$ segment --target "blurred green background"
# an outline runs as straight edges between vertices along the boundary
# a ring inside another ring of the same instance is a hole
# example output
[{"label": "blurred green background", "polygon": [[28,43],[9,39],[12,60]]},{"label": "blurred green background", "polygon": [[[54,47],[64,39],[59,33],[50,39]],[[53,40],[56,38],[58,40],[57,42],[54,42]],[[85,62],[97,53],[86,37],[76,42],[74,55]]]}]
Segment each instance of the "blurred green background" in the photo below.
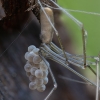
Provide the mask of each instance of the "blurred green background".
[{"label": "blurred green background", "polygon": [[[88,33],[87,44],[86,48],[87,46],[87,55],[96,56],[99,54],[100,50],[100,38],[99,40],[100,36],[100,16],[95,15],[87,14],[76,12],[68,12],[71,14],[80,21],[84,24],[84,27],[87,31]],[[100,13],[100,0],[58,0],[58,4],[63,7],[67,9],[79,10],[84,11],[91,12]],[[79,51],[82,55],[82,37],[81,32],[78,26],[69,18],[64,15],[63,14],[62,19],[65,23],[66,24],[68,25],[72,32],[71,36],[75,38],[72,39],[75,41],[75,46],[77,47],[77,51],[75,51],[79,53]]]}]

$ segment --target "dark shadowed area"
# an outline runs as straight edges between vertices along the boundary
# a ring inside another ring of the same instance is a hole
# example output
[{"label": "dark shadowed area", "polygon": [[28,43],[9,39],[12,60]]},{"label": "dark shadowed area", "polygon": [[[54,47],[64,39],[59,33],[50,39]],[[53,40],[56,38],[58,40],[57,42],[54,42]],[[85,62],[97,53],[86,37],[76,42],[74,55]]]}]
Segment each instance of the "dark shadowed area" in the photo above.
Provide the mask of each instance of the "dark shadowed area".
[{"label": "dark shadowed area", "polygon": [[[29,45],[34,45],[37,47],[39,47],[41,43],[40,36],[41,32],[40,31],[40,25],[37,19],[33,14],[32,12],[28,12],[20,14],[19,14],[15,17],[11,19],[6,24],[5,20],[1,20],[0,23],[0,68],[0,100],[43,100],[47,95],[52,88],[53,87],[53,83],[49,74],[49,82],[47,85],[46,91],[42,93],[40,93],[36,91],[31,91],[28,87],[29,81],[24,69],[24,66],[26,62],[24,58],[24,55]],[[94,100],[94,95],[92,95],[89,93],[87,88],[86,85],[79,84],[74,82],[64,80],[58,77],[61,75],[70,78],[83,81],[79,77],[72,73],[71,72],[60,65],[54,62],[49,60],[50,64],[56,80],[58,84],[58,88],[54,92],[50,98],[49,100]],[[66,50],[71,53],[75,53],[73,52],[73,48],[72,41],[70,35],[70,31],[65,28],[59,17],[60,16],[60,12],[55,11],[55,25],[60,35],[63,42],[63,44]],[[53,41],[55,44],[59,45],[57,39],[55,35]],[[69,65],[72,67],[76,70],[75,66]],[[6,51],[6,52],[3,51],[7,50]]]}]

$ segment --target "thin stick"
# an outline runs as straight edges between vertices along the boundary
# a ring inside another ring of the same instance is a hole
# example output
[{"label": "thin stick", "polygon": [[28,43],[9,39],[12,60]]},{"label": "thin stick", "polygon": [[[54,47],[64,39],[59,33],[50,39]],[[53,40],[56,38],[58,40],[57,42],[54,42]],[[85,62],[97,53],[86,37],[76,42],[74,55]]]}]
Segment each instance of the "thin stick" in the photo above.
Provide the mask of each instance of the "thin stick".
[{"label": "thin stick", "polygon": [[[93,15],[100,16],[100,13],[92,12],[85,11],[81,10],[77,10],[62,8],[65,9],[67,11],[73,12],[86,14]],[[58,10],[62,10],[59,8],[53,7],[45,3],[42,3],[45,5],[50,8]]]},{"label": "thin stick", "polygon": [[70,18],[82,29],[83,24],[78,20],[69,13],[64,9],[61,7],[56,3],[52,0],[49,0],[54,4],[62,11]]},{"label": "thin stick", "polygon": [[[64,9],[57,4],[52,0],[49,0],[53,3],[61,10],[69,17],[82,29],[82,33],[83,47],[83,53],[84,57],[83,55],[84,59],[84,67],[85,69],[87,65],[86,64],[86,37],[87,33],[86,30],[84,30],[83,24],[69,13]],[[95,74],[94,72],[96,72],[92,69],[93,70],[89,69]]]},{"label": "thin stick", "polygon": [[87,66],[97,77],[97,73],[88,65]]},{"label": "thin stick", "polygon": [[58,40],[60,44],[62,51],[63,49],[64,56],[66,60],[67,63],[65,64],[69,64],[67,54],[66,56],[65,50],[62,44],[60,36],[58,34],[57,38],[58,36]]}]

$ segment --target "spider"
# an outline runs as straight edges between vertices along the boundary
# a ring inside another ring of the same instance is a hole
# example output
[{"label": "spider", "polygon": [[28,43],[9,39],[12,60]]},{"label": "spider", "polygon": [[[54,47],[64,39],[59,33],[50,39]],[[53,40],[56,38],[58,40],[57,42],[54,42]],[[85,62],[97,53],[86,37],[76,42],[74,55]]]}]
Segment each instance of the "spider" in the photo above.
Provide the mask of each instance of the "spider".
[{"label": "spider", "polygon": [[[88,79],[77,72],[70,67],[69,64],[72,64],[81,68],[84,69],[87,67],[89,67],[94,73],[95,75],[96,73],[93,69],[91,69],[90,65],[96,65],[98,69],[99,57],[90,57],[86,56],[86,39],[87,33],[85,29],[84,28],[83,24],[71,15],[64,9],[57,4],[56,1],[50,0],[51,1],[45,0],[30,0],[29,2],[29,6],[25,8],[28,8],[23,10],[28,11],[32,10],[33,12],[36,16],[39,21],[40,21],[41,25],[41,39],[43,43],[41,45],[39,49],[38,54],[48,67],[48,69],[52,78],[54,85],[53,89],[50,92],[45,99],[46,100],[48,99],[57,87],[57,84],[53,74],[49,65],[47,61],[46,60],[46,59],[50,59],[62,65],[66,68],[68,69],[83,79],[87,81],[91,84],[97,87],[97,93],[99,89],[98,83],[97,85],[92,82]],[[68,16],[79,26],[82,31],[83,48],[83,56],[81,55],[73,55],[66,52],[65,51],[62,45],[61,39],[60,38],[58,32],[54,26],[53,16],[50,12],[48,15],[48,10],[45,9],[46,6],[49,10],[53,9],[57,9],[62,11]],[[61,47],[61,49],[56,46],[52,41],[52,38],[54,33],[56,34]],[[87,61],[86,59],[88,58],[92,58],[96,60],[96,62]],[[12,12],[10,13],[9,14],[7,10],[7,16],[12,16]],[[51,5],[52,4],[54,5],[58,8],[53,8]],[[45,26],[44,22],[47,22],[48,25],[49,26]],[[48,29],[47,27],[51,28],[49,29],[51,30],[46,30],[46,28]],[[98,100],[98,96],[96,96],[96,100]],[[18,11],[20,12],[22,11],[16,10],[18,13]],[[98,72],[97,75],[97,79],[99,75],[98,76]],[[43,14],[44,18],[42,16]],[[45,30],[46,32],[46,33],[44,32]]]},{"label": "spider", "polygon": [[[50,0],[50,1],[49,5],[48,2],[37,0],[36,3],[39,7],[40,11],[40,13],[36,15],[40,15],[41,31],[41,36],[40,36],[43,43],[41,45],[39,49],[38,54],[40,57],[40,58],[36,60],[39,60],[41,58],[45,63],[47,67],[48,65],[48,69],[52,78],[54,85],[54,86],[47,96],[44,100],[47,100],[51,95],[57,87],[57,84],[51,69],[46,60],[46,59],[50,59],[62,65],[66,68],[73,72],[73,73],[77,75],[81,78],[88,82],[92,85],[96,87],[97,87],[96,96],[96,100],[98,100],[98,96],[99,86],[98,81],[99,83],[99,74],[98,70],[99,66],[99,57],[90,57],[86,56],[86,42],[87,32],[84,28],[83,24],[75,18],[64,9],[57,4],[56,1]],[[57,9],[62,11],[76,23],[80,28],[82,32],[83,48],[83,55],[73,55],[67,52],[65,52],[65,51],[60,38],[58,32],[55,27],[54,24],[53,18],[53,14],[51,9]],[[79,67],[83,69],[87,68],[86,67],[90,68],[90,69],[97,77],[97,85],[91,81],[74,70],[68,65],[71,64]],[[58,39],[59,43],[61,47],[61,49],[56,46],[52,41],[53,33],[55,33]],[[91,65],[95,65],[97,68],[97,75],[96,72],[89,66]],[[36,5],[31,5],[31,7],[27,9],[27,11],[32,10],[33,10]],[[87,58],[91,58],[95,59],[96,62],[92,62],[87,60]],[[52,7],[50,4],[51,3],[57,7],[57,8]],[[45,90],[42,86],[41,89]],[[26,59],[28,60],[27,57]],[[33,61],[35,64],[34,60]],[[33,52],[32,54],[34,54]],[[27,54],[26,56],[28,56]]]}]

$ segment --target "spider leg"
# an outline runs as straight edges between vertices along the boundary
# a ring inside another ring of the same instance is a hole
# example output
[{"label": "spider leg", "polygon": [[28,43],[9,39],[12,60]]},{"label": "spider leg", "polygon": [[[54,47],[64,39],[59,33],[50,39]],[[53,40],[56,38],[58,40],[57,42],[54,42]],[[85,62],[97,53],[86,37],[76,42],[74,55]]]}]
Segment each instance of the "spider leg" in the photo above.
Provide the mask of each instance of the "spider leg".
[{"label": "spider leg", "polygon": [[66,68],[78,76],[84,80],[88,82],[92,85],[96,87],[96,84],[91,81],[87,78],[82,75],[73,69],[68,65],[65,63],[67,61],[64,59],[59,58],[59,56],[58,55],[53,53],[54,52],[48,49],[50,48],[47,48],[45,44],[43,46],[45,47],[41,47],[41,51],[40,51],[43,55],[44,56],[47,58],[52,60],[60,64],[64,67]]},{"label": "spider leg", "polygon": [[52,71],[45,58],[40,54],[40,56],[45,63],[48,67],[51,77],[53,81],[53,85],[54,83],[53,87],[54,86],[50,92],[49,93],[44,100],[48,100],[50,96],[51,96],[54,91],[55,89],[56,91],[57,85],[57,84],[54,76]]},{"label": "spider leg", "polygon": [[82,26],[82,34],[83,46],[83,51],[84,63],[84,65],[85,69],[87,65],[86,64],[86,38],[87,34],[86,30],[84,30],[83,24]]},{"label": "spider leg", "polygon": [[86,29],[85,31],[83,24],[82,27],[82,34],[83,46],[83,51],[84,63],[84,68],[88,67],[97,77],[97,73],[92,69],[90,65],[87,65],[86,58],[86,42],[87,34]]},{"label": "spider leg", "polygon": [[99,63],[100,59],[99,61],[100,58],[97,57],[96,62],[98,63],[96,64],[97,70],[97,81],[96,94],[96,99],[94,100],[99,100]]}]

